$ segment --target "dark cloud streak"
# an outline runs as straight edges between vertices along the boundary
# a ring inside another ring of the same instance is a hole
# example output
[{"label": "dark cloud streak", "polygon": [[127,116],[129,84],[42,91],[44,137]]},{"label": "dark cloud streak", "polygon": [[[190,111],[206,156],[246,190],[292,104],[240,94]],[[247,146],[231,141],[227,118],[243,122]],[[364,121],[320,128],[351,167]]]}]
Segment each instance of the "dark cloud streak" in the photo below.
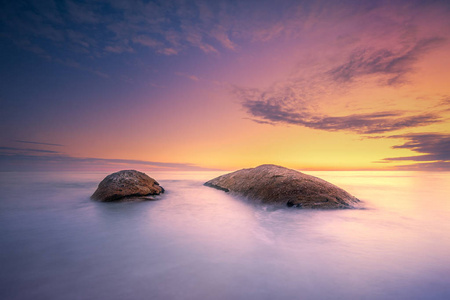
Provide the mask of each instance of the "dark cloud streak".
[{"label": "dark cloud streak", "polygon": [[[248,88],[234,87],[232,93],[240,100],[243,107],[255,122],[261,123],[297,125],[319,130],[336,131],[345,131],[366,134],[375,134],[428,125],[444,121],[441,116],[444,111],[434,112],[413,113],[406,111],[382,111],[358,114],[349,114],[341,116],[334,116],[318,113],[314,106],[320,101],[329,97],[330,92],[338,94],[351,90],[357,84],[364,84],[365,76],[374,75],[378,85],[398,85],[407,81],[407,75],[415,71],[415,65],[417,61],[434,49],[442,45],[446,40],[442,37],[436,36],[419,39],[413,36],[414,42],[409,41],[399,50],[394,47],[390,49],[385,48],[354,50],[343,63],[333,68],[319,69],[306,77],[294,78],[285,82],[279,83],[265,90],[261,90]],[[442,105],[449,103],[447,98],[443,98]]]},{"label": "dark cloud streak", "polygon": [[16,142],[21,143],[34,144],[38,145],[53,146],[63,146],[65,145],[51,143],[47,143],[31,141],[17,140],[13,140]]},{"label": "dark cloud streak", "polygon": [[405,116],[403,112],[395,111],[389,111],[361,114],[355,114],[344,116],[331,116],[315,114],[306,110],[293,110],[282,102],[246,99],[242,104],[249,114],[262,119],[254,122],[275,124],[280,123],[302,126],[314,129],[332,131],[349,131],[364,134],[384,133],[401,129],[429,125],[435,123],[440,122],[440,118],[434,114],[426,113],[410,116]]},{"label": "dark cloud streak", "polygon": [[13,153],[13,154],[18,152],[25,153],[29,152],[34,153],[32,152],[43,153],[47,153],[58,154],[61,152],[49,150],[36,149],[26,148],[4,147],[0,147],[0,154],[2,154],[2,152],[7,153]]},{"label": "dark cloud streak", "polygon": [[383,159],[383,161],[393,162],[398,161],[408,161],[421,162],[417,164],[402,166],[399,168],[404,168],[419,169],[450,170],[450,134],[438,133],[416,133],[418,134],[395,135],[389,138],[398,138],[406,140],[406,142],[400,145],[396,145],[391,148],[396,149],[407,149],[424,154],[420,155],[399,157],[392,157]]},{"label": "dark cloud streak", "polygon": [[116,169],[121,168],[129,168],[135,166],[157,168],[155,169],[174,170],[203,171],[212,169],[202,167],[187,163],[172,163],[126,159],[114,159],[73,157],[53,151],[34,149],[24,149],[9,147],[0,147],[0,169],[3,171],[28,170],[26,171],[54,169],[55,170],[88,169],[94,167],[107,167]]},{"label": "dark cloud streak", "polygon": [[399,138],[407,140],[404,144],[400,145],[393,146],[393,149],[408,149],[420,153],[424,153],[425,155],[414,156],[408,157],[403,157],[387,158],[384,160],[403,160],[422,161],[443,160],[450,161],[450,134],[432,133],[428,133],[424,134],[419,134],[397,135],[391,136],[391,138]]},{"label": "dark cloud streak", "polygon": [[369,49],[355,50],[350,56],[346,62],[339,66],[328,71],[333,80],[340,83],[345,83],[351,81],[357,77],[376,74],[385,76],[384,83],[391,85],[403,83],[406,75],[414,70],[413,66],[420,58],[431,50],[443,44],[445,39],[441,37],[429,37],[418,41],[406,50],[400,50],[396,51],[392,49]]}]

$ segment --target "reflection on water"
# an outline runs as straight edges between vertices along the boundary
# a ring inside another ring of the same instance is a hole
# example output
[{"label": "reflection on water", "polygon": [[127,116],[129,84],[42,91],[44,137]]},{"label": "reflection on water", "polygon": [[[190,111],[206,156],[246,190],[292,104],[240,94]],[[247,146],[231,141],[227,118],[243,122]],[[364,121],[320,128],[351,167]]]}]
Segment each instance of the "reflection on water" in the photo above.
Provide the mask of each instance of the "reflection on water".
[{"label": "reflection on water", "polygon": [[450,299],[450,184],[450,173],[378,172],[308,172],[342,187],[364,201],[366,209],[326,211],[302,210],[257,206],[202,185],[203,182],[221,174],[216,172],[150,173],[168,190],[155,201],[132,203],[97,203],[88,199],[105,173],[0,173],[1,192],[0,208],[0,298],[5,299]]}]

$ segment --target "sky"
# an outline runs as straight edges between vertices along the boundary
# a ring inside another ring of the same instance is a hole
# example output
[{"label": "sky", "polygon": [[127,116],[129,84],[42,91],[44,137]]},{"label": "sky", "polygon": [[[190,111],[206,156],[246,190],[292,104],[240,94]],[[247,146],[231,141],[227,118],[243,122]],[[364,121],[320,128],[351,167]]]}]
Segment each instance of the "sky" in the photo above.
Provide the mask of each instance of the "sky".
[{"label": "sky", "polygon": [[0,2],[0,171],[43,170],[116,170],[126,168],[161,170],[231,170],[271,163],[301,170],[450,170],[450,1],[292,1],[288,0],[266,1],[184,1],[180,0],[144,1],[5,0]]}]

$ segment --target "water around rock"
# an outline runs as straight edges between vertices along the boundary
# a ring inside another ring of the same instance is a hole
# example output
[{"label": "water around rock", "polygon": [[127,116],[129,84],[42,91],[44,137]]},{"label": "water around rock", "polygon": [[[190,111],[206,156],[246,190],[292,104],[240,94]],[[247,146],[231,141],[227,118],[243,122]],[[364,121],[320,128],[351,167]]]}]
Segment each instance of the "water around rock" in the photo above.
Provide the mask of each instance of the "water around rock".
[{"label": "water around rock", "polygon": [[274,165],[262,165],[255,168],[244,169],[220,176],[205,183],[204,185],[218,189],[256,201],[266,204],[279,204],[286,205],[290,207],[326,209],[343,208],[353,208],[361,201],[342,189],[324,180],[290,169]]},{"label": "water around rock", "polygon": [[112,201],[132,199],[132,197],[147,200],[153,200],[149,195],[158,195],[164,192],[164,190],[156,180],[141,172],[134,170],[123,170],[109,175],[100,182],[97,189],[91,197],[93,199],[106,202]]}]

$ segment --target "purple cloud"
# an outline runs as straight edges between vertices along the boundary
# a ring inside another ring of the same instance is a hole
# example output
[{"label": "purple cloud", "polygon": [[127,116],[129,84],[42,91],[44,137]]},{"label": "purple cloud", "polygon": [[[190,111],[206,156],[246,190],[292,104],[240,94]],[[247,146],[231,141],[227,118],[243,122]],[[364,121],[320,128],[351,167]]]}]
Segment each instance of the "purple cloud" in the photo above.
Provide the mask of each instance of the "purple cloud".
[{"label": "purple cloud", "polygon": [[29,148],[25,148],[7,147],[0,147],[0,155],[14,155],[18,153],[23,153],[21,154],[28,153],[43,153],[50,154],[48,153],[55,154],[60,154],[60,152],[51,150],[46,150]]},{"label": "purple cloud", "polygon": [[401,138],[406,140],[405,144],[393,146],[393,149],[408,149],[419,153],[423,153],[422,155],[414,156],[402,157],[386,158],[383,160],[394,161],[406,160],[411,161],[450,161],[450,134],[438,133],[419,133],[415,134],[399,135],[390,136],[390,138]]},{"label": "purple cloud", "polygon": [[48,143],[32,141],[16,140],[13,141],[20,143],[33,144],[49,146],[64,146],[60,144]]},{"label": "purple cloud", "polygon": [[197,171],[214,170],[187,163],[170,163],[140,160],[120,159],[111,159],[78,157],[74,157],[53,151],[33,149],[17,149],[12,148],[6,149],[1,149],[6,147],[0,148],[0,169],[4,171],[12,171],[49,170],[47,169],[58,170],[87,169],[94,167],[127,168],[135,166],[148,167],[157,169],[170,170],[182,170]]},{"label": "purple cloud", "polygon": [[260,100],[254,100],[250,97],[243,100],[242,104],[249,114],[259,119],[253,121],[264,124],[268,123],[275,124],[281,123],[286,124],[302,126],[314,129],[332,131],[346,131],[364,134],[384,133],[401,129],[428,125],[442,121],[439,116],[429,113],[425,113],[408,116],[405,112],[397,111],[385,111],[362,114],[352,114],[344,116],[331,116],[318,114],[307,108],[303,109],[293,109],[289,101],[279,101],[262,99]]},{"label": "purple cloud", "polygon": [[422,169],[445,170],[450,170],[450,134],[442,133],[415,133],[417,134],[395,135],[388,138],[400,138],[406,140],[406,142],[400,145],[393,146],[392,149],[408,149],[421,154],[420,155],[384,158],[384,162],[408,161],[419,162],[419,163],[399,167],[399,168]]},{"label": "purple cloud", "polygon": [[385,76],[385,83],[391,85],[401,83],[405,80],[405,76],[414,70],[414,65],[420,58],[431,50],[441,45],[446,40],[441,37],[432,37],[422,39],[411,45],[406,49],[395,50],[391,49],[369,49],[355,50],[344,63],[328,71],[328,74],[331,75],[332,79],[340,83],[345,83],[353,80],[361,76],[375,74]]}]

